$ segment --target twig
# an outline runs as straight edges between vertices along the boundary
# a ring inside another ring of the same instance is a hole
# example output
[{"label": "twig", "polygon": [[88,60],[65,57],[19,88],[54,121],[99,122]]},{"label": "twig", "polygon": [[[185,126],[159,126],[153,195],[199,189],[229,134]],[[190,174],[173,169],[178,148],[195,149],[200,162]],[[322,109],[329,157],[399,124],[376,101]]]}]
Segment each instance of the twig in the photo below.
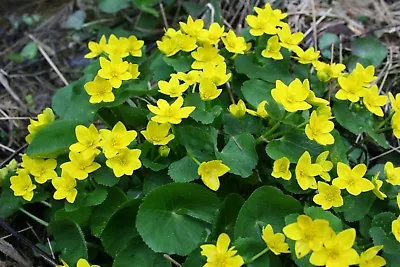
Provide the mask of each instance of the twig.
[{"label": "twig", "polygon": [[313,27],[312,25],[313,32],[314,48],[316,52],[317,50],[317,30],[316,17],[316,13],[315,4],[314,0],[311,0],[312,12]]},{"label": "twig", "polygon": [[0,117],[0,121],[3,120],[28,120],[33,118],[31,117]]},{"label": "twig", "polygon": [[15,150],[8,147],[0,143],[0,148],[1,148],[8,151],[12,153],[15,153]]},{"label": "twig", "polygon": [[2,85],[15,101],[21,106],[25,109],[26,109],[26,106],[18,96],[13,90],[10,86],[4,74],[3,74],[4,72],[1,68],[0,71],[0,82]]},{"label": "twig", "polygon": [[34,215],[22,208],[19,209],[19,210],[26,215],[35,221],[42,225],[46,227],[48,227],[49,223],[48,223]]},{"label": "twig", "polygon": [[182,265],[172,258],[167,254],[163,254],[163,257],[175,265],[175,266],[182,267]]},{"label": "twig", "polygon": [[[30,226],[28,227],[27,227],[23,229],[18,231],[18,233],[21,233],[31,229],[33,227]],[[0,238],[2,240],[3,240],[14,235],[10,234],[5,236],[4,236]]]},{"label": "twig", "polygon": [[160,1],[159,4],[160,9],[164,24],[164,25],[166,28],[167,30],[169,27],[167,19],[165,12],[164,7],[162,3],[162,1]]},{"label": "twig", "polygon": [[210,25],[214,22],[215,10],[215,9],[211,3],[207,3],[206,7],[210,9],[211,12]]},{"label": "twig", "polygon": [[5,160],[0,164],[0,168],[2,168],[4,166],[13,159],[23,150],[27,147],[28,144],[25,144],[19,148],[11,155]]},{"label": "twig", "polygon": [[[304,35],[304,38],[307,37],[312,31],[316,32],[313,34],[316,34],[317,31],[316,30],[317,25],[321,23],[330,13],[332,10],[332,8],[331,8],[327,10],[325,14],[318,19],[314,24],[313,22],[313,26],[306,31]],[[314,37],[316,39],[315,35]]]},{"label": "twig", "polygon": [[388,76],[389,72],[390,71],[392,67],[393,57],[393,52],[391,47],[389,47],[389,58],[387,64],[385,66],[386,70],[381,82],[380,86],[379,87],[379,93],[381,92]]}]

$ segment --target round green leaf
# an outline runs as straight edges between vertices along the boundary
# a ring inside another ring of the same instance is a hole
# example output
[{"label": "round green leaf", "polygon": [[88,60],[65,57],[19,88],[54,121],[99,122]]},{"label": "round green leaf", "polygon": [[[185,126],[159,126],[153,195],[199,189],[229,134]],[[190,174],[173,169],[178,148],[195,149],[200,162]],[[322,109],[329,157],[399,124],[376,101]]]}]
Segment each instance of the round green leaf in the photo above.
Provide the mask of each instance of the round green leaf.
[{"label": "round green leaf", "polygon": [[178,161],[174,162],[169,166],[168,173],[171,178],[176,182],[189,182],[199,178],[199,176],[197,172],[198,166],[190,157],[186,156]]},{"label": "round green leaf", "polygon": [[163,253],[183,255],[187,255],[204,241],[211,230],[211,225],[215,219],[219,203],[218,198],[204,186],[193,184],[174,183],[163,186],[156,189],[149,193],[145,198],[139,209],[136,224],[138,230],[144,241],[153,251]]},{"label": "round green leaf", "polygon": [[362,38],[356,38],[352,41],[351,46],[352,54],[357,56],[370,62],[376,67],[380,65],[386,57],[388,50],[385,45],[376,38],[371,36],[369,36]]}]

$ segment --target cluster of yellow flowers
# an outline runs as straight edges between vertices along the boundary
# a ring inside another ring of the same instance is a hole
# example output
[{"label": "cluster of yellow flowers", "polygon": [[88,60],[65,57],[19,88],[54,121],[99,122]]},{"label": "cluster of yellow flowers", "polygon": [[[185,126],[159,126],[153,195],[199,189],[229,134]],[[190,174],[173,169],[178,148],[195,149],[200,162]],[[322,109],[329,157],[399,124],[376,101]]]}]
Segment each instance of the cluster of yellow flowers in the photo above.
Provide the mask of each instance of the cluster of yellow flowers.
[{"label": "cluster of yellow flowers", "polygon": [[[255,257],[261,256],[269,250],[276,255],[283,253],[290,253],[289,246],[285,241],[285,237],[295,241],[295,255],[299,260],[312,252],[309,260],[312,265],[317,266],[346,266],[358,264],[361,267],[380,267],[386,265],[386,260],[382,257],[377,255],[384,246],[376,246],[369,248],[359,255],[353,247],[355,242],[356,232],[355,228],[350,228],[337,233],[331,228],[328,221],[324,219],[313,219],[306,215],[298,215],[296,222],[286,225],[283,229],[283,233],[274,233],[273,227],[269,224],[262,229],[262,238],[268,247]],[[234,246],[229,249],[230,239],[226,233],[222,233],[218,238],[216,245],[206,244],[201,246],[201,254],[207,257],[207,267],[238,267],[251,262],[257,258],[251,259],[247,262],[238,254]]]},{"label": "cluster of yellow flowers", "polygon": [[47,125],[55,120],[55,116],[53,112],[50,108],[46,108],[42,113],[38,115],[37,120],[30,119],[30,123],[28,126],[28,130],[29,134],[27,135],[25,139],[28,144],[30,144],[33,138],[39,130],[43,127]]},{"label": "cluster of yellow flowers", "polygon": [[[119,38],[112,34],[107,42],[105,36],[102,36],[99,43],[91,41],[88,45],[90,52],[84,56],[87,58],[94,58],[100,56],[100,64],[101,68],[98,72],[93,81],[86,83],[84,87],[87,93],[91,96],[89,101],[90,103],[111,102],[115,100],[113,89],[119,89],[123,81],[134,79],[137,79],[140,74],[138,68],[138,64],[135,64],[122,60],[128,56],[135,57],[142,57],[142,48],[144,44],[144,41],[138,39],[133,35],[128,38],[124,37]],[[106,54],[109,59],[100,55]]]}]

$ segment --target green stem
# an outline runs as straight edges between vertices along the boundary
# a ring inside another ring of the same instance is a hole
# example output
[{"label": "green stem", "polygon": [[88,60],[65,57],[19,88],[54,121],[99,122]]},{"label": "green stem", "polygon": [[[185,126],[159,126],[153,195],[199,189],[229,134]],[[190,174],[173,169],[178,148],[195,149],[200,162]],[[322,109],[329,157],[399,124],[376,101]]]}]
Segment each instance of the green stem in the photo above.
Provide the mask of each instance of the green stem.
[{"label": "green stem", "polygon": [[32,214],[24,209],[22,208],[18,209],[23,213],[30,217],[30,218],[46,227],[48,227],[49,223],[48,223]]},{"label": "green stem", "polygon": [[267,252],[268,252],[269,248],[268,247],[266,248],[254,256],[247,262],[244,263],[247,264],[248,264],[253,262],[262,256]]},{"label": "green stem", "polygon": [[377,132],[378,134],[383,133],[383,132],[391,130],[393,128],[390,126],[387,127],[379,129],[378,127]]},{"label": "green stem", "polygon": [[256,139],[256,144],[262,143],[264,140],[278,128],[279,128],[280,124],[279,120],[278,122],[274,124],[271,128],[264,132],[261,136]]},{"label": "green stem", "polygon": [[195,158],[192,154],[188,152],[187,155],[198,165],[202,164],[201,163],[200,161]]},{"label": "green stem", "polygon": [[389,116],[384,119],[377,127],[376,130],[378,130],[382,127],[391,119],[395,112],[393,110],[389,115]]}]

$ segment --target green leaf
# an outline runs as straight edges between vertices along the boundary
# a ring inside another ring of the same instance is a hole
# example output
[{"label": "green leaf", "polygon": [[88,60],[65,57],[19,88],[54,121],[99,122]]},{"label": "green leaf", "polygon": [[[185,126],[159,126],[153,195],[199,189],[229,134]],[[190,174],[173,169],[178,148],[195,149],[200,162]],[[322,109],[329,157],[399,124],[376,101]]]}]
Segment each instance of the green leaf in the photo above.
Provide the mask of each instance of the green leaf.
[{"label": "green leaf", "polygon": [[340,41],[338,36],[336,34],[330,33],[323,33],[318,41],[318,46],[321,51],[321,54],[325,57],[331,60],[332,54],[331,50],[332,44],[337,47]]},{"label": "green leaf", "polygon": [[67,262],[71,266],[75,265],[77,261],[81,258],[88,259],[88,253],[85,240],[84,235],[80,227],[75,223],[69,220],[64,220],[60,221],[53,221],[49,226],[48,230],[53,236],[56,243],[56,250],[59,250],[61,253],[61,258]]},{"label": "green leaf", "polygon": [[69,146],[76,142],[75,131],[75,127],[81,123],[79,121],[57,120],[45,126],[38,131],[34,137],[32,141],[28,147],[26,152],[30,157],[53,158],[57,157],[58,155],[65,154],[69,152]]},{"label": "green leaf", "polygon": [[213,236],[215,240],[220,233],[225,233],[232,237],[234,236],[234,228],[238,214],[240,210],[244,203],[243,197],[235,193],[230,193],[224,200],[221,205],[216,221],[213,231]]},{"label": "green leaf", "polygon": [[81,9],[74,12],[74,13],[69,16],[65,24],[65,27],[71,29],[80,30],[82,27],[86,18],[86,14],[85,10]]},{"label": "green leaf", "polygon": [[204,241],[211,230],[211,225],[215,219],[219,203],[218,197],[203,186],[195,184],[172,183],[158,188],[149,193],[144,199],[142,204],[139,209],[136,224],[138,231],[147,245],[154,251],[162,253],[183,255],[187,255]]},{"label": "green leaf", "polygon": [[10,173],[3,179],[2,184],[2,186],[0,200],[0,218],[4,219],[10,216],[20,209],[21,206],[22,208],[23,203],[23,199],[20,197],[16,197],[13,192],[10,188],[10,178],[11,174]]},{"label": "green leaf", "polygon": [[276,103],[271,94],[271,90],[276,87],[273,83],[267,82],[260,80],[255,79],[251,79],[243,83],[241,90],[246,101],[255,109],[257,108],[258,104],[264,100],[265,100],[269,103],[266,106],[266,110],[271,118],[278,120],[282,119],[284,115],[284,110]]},{"label": "green leaf", "polygon": [[167,64],[164,60],[164,54],[163,54],[158,50],[156,50],[149,58],[150,66],[150,70],[153,75],[152,79],[155,81],[164,80],[169,79],[171,73],[175,72],[173,68]]},{"label": "green leaf", "polygon": [[199,151],[213,153],[216,148],[218,131],[214,127],[198,126],[180,126],[176,128],[176,140],[180,143],[185,146],[185,147],[188,152]]},{"label": "green leaf", "polygon": [[118,253],[124,249],[130,240],[138,235],[138,233],[135,226],[136,216],[141,200],[135,199],[126,202],[115,212],[109,220],[101,236],[101,240],[104,248],[107,253],[113,257],[115,257]]},{"label": "green leaf", "polygon": [[100,205],[102,203],[106,200],[108,193],[107,189],[101,186],[97,186],[94,190],[90,192],[86,192],[84,191],[79,193],[74,203],[68,203],[64,206],[66,211],[71,211],[76,210],[81,207],[87,207]]},{"label": "green leaf", "polygon": [[191,55],[186,56],[180,55],[174,55],[176,56],[168,57],[164,56],[163,60],[177,72],[185,72],[185,73],[191,70],[191,65],[194,61],[193,57],[189,56]]},{"label": "green leaf", "polygon": [[[250,238],[242,238],[242,237],[235,240],[234,244],[236,249],[237,249],[239,255],[242,256],[245,262],[249,261],[253,257],[258,253],[266,248],[266,245],[264,241],[259,238],[258,239]],[[262,256],[255,261],[249,264],[246,264],[247,267],[249,266],[252,267],[256,267],[260,266],[267,267],[271,266],[270,263],[270,259],[268,253]]]},{"label": "green leaf", "polygon": [[143,194],[147,195],[148,194],[155,189],[163,185],[173,182],[166,172],[162,172],[156,171],[158,172],[153,171],[149,171],[144,174],[143,189]]},{"label": "green leaf", "polygon": [[391,212],[383,212],[376,215],[374,216],[371,225],[371,227],[378,227],[382,228],[385,232],[390,233],[392,230],[392,223],[396,218],[395,214]]},{"label": "green leaf", "polygon": [[302,213],[302,207],[299,201],[290,196],[286,195],[281,191],[275,187],[269,186],[263,186],[254,191],[244,204],[239,213],[235,228],[235,238],[244,237],[257,238],[261,238],[261,232],[263,227],[270,223],[274,230],[279,233],[285,225],[285,217],[290,214],[295,213]]},{"label": "green leaf", "polygon": [[382,245],[384,246],[383,251],[389,254],[399,254],[400,252],[400,247],[398,242],[393,235],[386,232],[380,227],[372,227],[369,232],[375,246]]},{"label": "green leaf", "polygon": [[107,13],[115,13],[129,6],[130,0],[99,0],[99,9],[104,12]]},{"label": "green leaf", "polygon": [[222,111],[222,107],[218,105],[213,105],[209,110],[206,106],[206,103],[200,99],[200,98],[199,94],[195,93],[191,93],[193,94],[188,94],[185,98],[185,106],[194,106],[197,108],[190,115],[191,118],[198,122],[200,122],[203,124],[209,124],[213,123],[216,118],[220,115]]},{"label": "green leaf", "polygon": [[185,156],[185,157],[181,159],[178,161],[173,162],[169,167],[168,172],[169,176],[176,182],[189,182],[199,178],[199,176],[197,172],[198,166],[189,156]]},{"label": "green leaf", "polygon": [[351,146],[347,140],[343,137],[340,134],[335,128],[332,132],[332,136],[333,135],[335,140],[334,144],[329,147],[329,154],[330,160],[336,165],[339,161],[348,165],[347,152],[351,147]]},{"label": "green leaf", "polygon": [[351,132],[358,135],[364,132],[372,123],[372,114],[368,110],[364,109],[357,111],[350,108],[350,104],[346,101],[337,101],[334,103],[333,110],[334,116],[337,122],[342,126]]},{"label": "green leaf", "polygon": [[93,213],[93,215],[90,224],[91,231],[94,236],[100,237],[110,219],[113,215],[119,208],[121,206],[127,201],[127,197],[120,189],[116,187],[111,187],[109,191],[108,195],[106,199],[101,205],[97,206]]},{"label": "green leaf", "polygon": [[38,48],[38,46],[36,42],[32,41],[25,45],[20,54],[20,56],[24,58],[25,59],[31,60],[35,58],[37,54]]},{"label": "green leaf", "polygon": [[62,220],[69,220],[77,224],[82,228],[87,226],[89,222],[90,218],[92,214],[92,208],[90,207],[81,207],[71,211],[67,211],[64,209],[60,209],[55,213],[54,218],[54,219],[59,221]]},{"label": "green leaf", "polygon": [[323,219],[328,221],[330,226],[332,227],[335,232],[340,232],[343,228],[343,224],[341,220],[330,212],[326,211],[319,207],[308,207],[304,208],[304,213],[312,218],[313,220],[318,219]]},{"label": "green leaf", "polygon": [[146,126],[148,121],[147,116],[150,112],[146,109],[137,107],[132,107],[128,105],[119,105],[119,106],[111,108],[112,111],[126,127],[137,129],[141,129],[145,127]]},{"label": "green leaf", "polygon": [[351,45],[352,54],[357,56],[370,62],[376,67],[382,64],[383,60],[386,58],[388,50],[385,45],[376,38],[371,36],[369,36],[362,38],[354,38]]},{"label": "green leaf", "polygon": [[258,156],[255,147],[255,141],[252,135],[248,133],[244,133],[239,135],[230,137],[229,141],[220,153],[217,153],[217,157],[222,160],[224,164],[225,164],[230,168],[230,172],[234,174],[239,175],[244,178],[248,177],[253,173],[253,169],[256,167],[258,160]]},{"label": "green leaf", "polygon": [[171,267],[171,263],[160,254],[155,253],[144,244],[140,237],[138,237],[131,240],[125,248],[119,253],[117,255],[112,266],[115,267],[130,267],[134,266],[147,267]]},{"label": "green leaf", "polygon": [[106,166],[103,165],[103,166],[94,172],[90,174],[89,173],[89,177],[93,178],[97,184],[109,187],[111,187],[115,185],[119,182],[119,179],[115,177],[112,170]]},{"label": "green leaf", "polygon": [[360,220],[365,216],[367,215],[373,204],[376,198],[375,195],[369,192],[365,192],[367,193],[363,193],[358,196],[354,196],[350,195],[344,197],[344,205],[336,210],[341,211],[345,212],[344,213],[345,220],[349,222],[352,222]]},{"label": "green leaf", "polygon": [[287,157],[291,163],[296,163],[302,154],[307,151],[314,157],[318,156],[320,153],[324,151],[322,146],[308,139],[304,132],[296,131],[292,131],[287,133],[282,137],[278,139],[273,140],[268,143],[266,147],[266,152],[273,160],[277,160],[283,157]]},{"label": "green leaf", "polygon": [[189,254],[184,263],[182,266],[183,267],[203,267],[206,263],[206,257],[201,255],[201,253],[200,248],[197,248]]}]

